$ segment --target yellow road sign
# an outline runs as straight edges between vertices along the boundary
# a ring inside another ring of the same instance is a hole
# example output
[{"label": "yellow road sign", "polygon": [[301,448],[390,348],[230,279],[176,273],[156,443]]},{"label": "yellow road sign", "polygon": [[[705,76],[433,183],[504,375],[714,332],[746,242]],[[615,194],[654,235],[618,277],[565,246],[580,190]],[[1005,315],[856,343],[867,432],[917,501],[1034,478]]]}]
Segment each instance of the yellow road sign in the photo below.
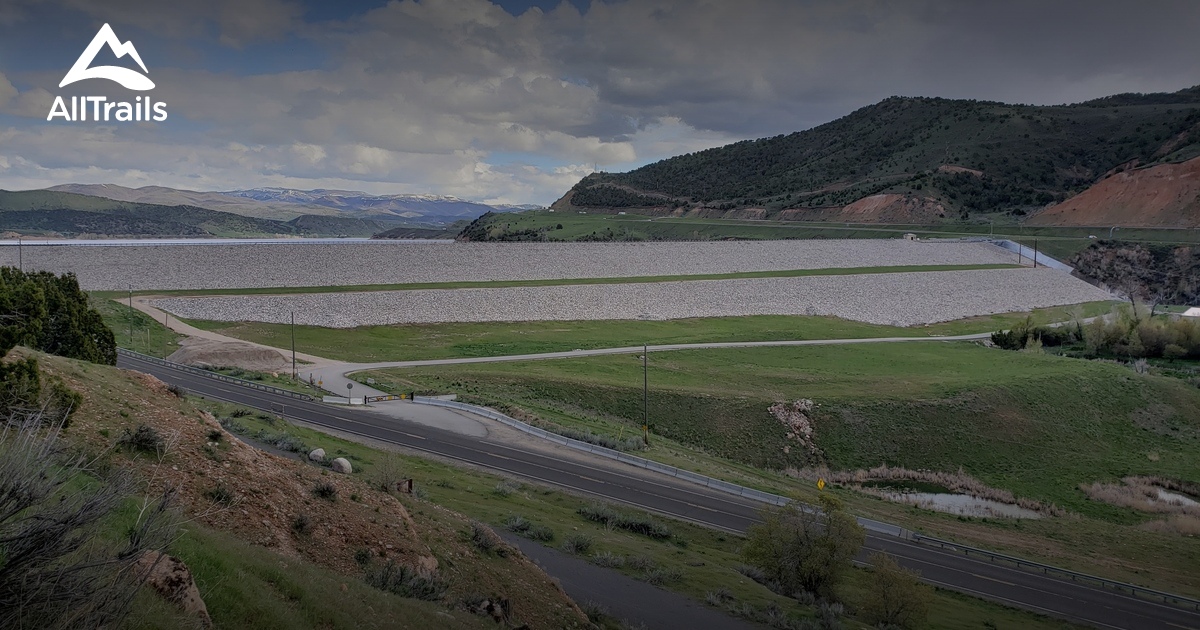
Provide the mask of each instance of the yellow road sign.
[{"label": "yellow road sign", "polygon": [[825,480],[823,478],[819,478],[818,483],[817,481],[817,486],[819,490],[823,490],[826,484]]}]

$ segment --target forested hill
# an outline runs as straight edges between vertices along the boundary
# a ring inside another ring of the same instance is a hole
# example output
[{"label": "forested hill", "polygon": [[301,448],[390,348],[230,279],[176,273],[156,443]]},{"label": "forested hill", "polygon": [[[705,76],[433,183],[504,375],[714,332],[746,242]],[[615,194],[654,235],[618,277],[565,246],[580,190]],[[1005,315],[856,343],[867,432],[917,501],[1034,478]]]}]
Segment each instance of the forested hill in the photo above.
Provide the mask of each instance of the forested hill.
[{"label": "forested hill", "polygon": [[807,131],[739,143],[671,158],[623,174],[599,173],[584,178],[553,206],[558,210],[581,209],[656,208],[658,213],[765,218],[832,218],[849,220],[847,211],[866,220],[948,218],[982,212],[1028,213],[1084,190],[1110,172],[1169,162],[1180,162],[1200,156],[1200,90],[1199,86],[1168,94],[1123,94],[1067,106],[1032,106],[950,99],[893,97]]}]

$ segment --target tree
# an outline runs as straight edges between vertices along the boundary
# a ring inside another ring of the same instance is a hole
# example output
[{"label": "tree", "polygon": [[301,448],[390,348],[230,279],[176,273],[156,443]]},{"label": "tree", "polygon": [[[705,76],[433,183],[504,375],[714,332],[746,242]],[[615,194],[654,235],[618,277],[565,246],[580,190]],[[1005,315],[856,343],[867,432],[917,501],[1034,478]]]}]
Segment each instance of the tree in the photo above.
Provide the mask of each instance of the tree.
[{"label": "tree", "polygon": [[101,315],[90,306],[87,295],[81,290],[73,273],[60,276],[47,272],[34,272],[26,273],[12,267],[2,267],[0,271],[0,357],[15,346],[20,345],[65,357],[111,365],[116,363],[116,345],[113,333],[103,322]]},{"label": "tree", "polygon": [[865,533],[854,517],[846,513],[837,498],[827,493],[821,493],[819,510],[793,503],[777,508],[766,508],[762,513],[763,523],[750,527],[742,553],[746,561],[762,569],[766,577],[777,584],[782,593],[810,592],[829,598],[833,597],[835,587],[848,569],[865,540]]},{"label": "tree", "polygon": [[861,608],[861,617],[867,624],[908,629],[921,627],[927,618],[932,598],[932,590],[926,585],[921,583],[917,572],[899,566],[893,557],[884,553],[876,553],[871,556],[872,573],[870,587]]}]

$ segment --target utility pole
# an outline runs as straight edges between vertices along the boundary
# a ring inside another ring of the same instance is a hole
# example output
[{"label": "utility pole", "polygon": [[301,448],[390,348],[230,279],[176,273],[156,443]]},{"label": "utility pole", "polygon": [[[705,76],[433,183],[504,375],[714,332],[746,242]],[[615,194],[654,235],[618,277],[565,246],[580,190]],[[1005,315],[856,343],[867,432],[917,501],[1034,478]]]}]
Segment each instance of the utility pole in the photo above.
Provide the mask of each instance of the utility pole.
[{"label": "utility pole", "polygon": [[134,313],[132,303],[132,287],[131,283],[128,287],[129,319],[129,331],[130,349],[132,349],[134,344],[133,335],[133,331]]},{"label": "utility pole", "polygon": [[19,263],[19,270],[23,272],[23,240],[20,238],[18,238]]},{"label": "utility pole", "polygon": [[1034,251],[1033,264],[1034,268],[1037,268],[1038,246],[1037,240],[1035,237],[1034,242]]},{"label": "utility pole", "polygon": [[296,365],[295,333],[295,325],[294,310],[291,313],[291,338],[292,360],[292,377],[294,381],[297,378]]},{"label": "utility pole", "polygon": [[644,343],[644,349],[642,357],[643,361],[644,389],[644,417],[643,421],[644,441],[645,445],[649,446],[648,433],[648,345]]}]

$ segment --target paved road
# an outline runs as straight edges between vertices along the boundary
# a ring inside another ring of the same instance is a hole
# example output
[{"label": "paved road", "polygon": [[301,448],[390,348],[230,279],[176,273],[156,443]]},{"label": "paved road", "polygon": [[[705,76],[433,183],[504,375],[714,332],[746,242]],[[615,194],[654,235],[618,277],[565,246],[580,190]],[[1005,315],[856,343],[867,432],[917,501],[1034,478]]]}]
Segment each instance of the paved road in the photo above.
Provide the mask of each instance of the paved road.
[{"label": "paved road", "polygon": [[[586,461],[575,458],[560,458],[543,448],[529,448],[458,434],[361,409],[332,407],[242,387],[122,355],[118,366],[153,374],[166,382],[180,385],[195,394],[277,412],[306,423],[391,443],[499,472],[626,504],[733,532],[743,532],[756,521],[761,504],[606,460]],[[867,534],[866,551],[882,550],[894,555],[904,565],[920,570],[925,580],[936,585],[1100,628],[1139,629],[1179,628],[1200,630],[1200,614],[1113,592],[1048,577],[887,536]]]}]

